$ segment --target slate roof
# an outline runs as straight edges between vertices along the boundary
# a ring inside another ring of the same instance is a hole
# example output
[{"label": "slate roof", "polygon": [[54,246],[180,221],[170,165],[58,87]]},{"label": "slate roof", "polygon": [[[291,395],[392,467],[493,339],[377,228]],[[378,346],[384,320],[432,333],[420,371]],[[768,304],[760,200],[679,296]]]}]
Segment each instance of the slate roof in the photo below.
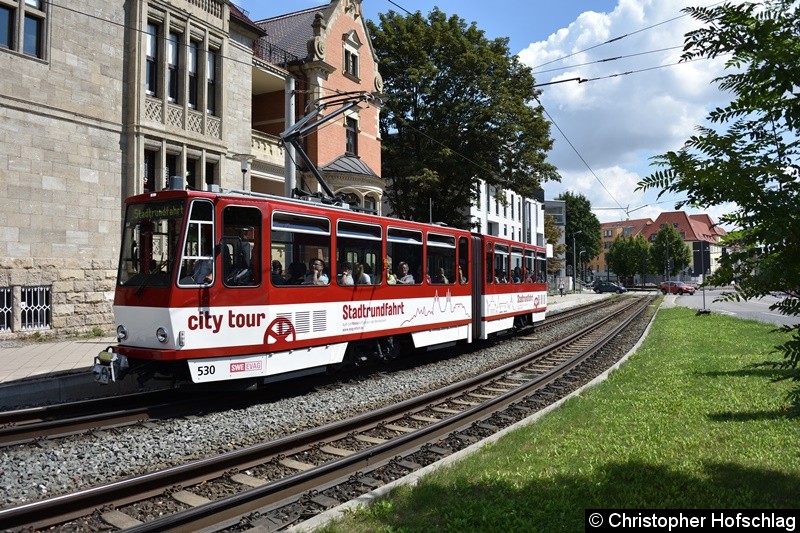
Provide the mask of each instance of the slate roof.
[{"label": "slate roof", "polygon": [[252,30],[257,35],[262,36],[265,34],[262,28],[249,18],[247,12],[231,2],[229,5],[230,7],[230,18],[237,21]]},{"label": "slate roof", "polygon": [[377,174],[357,156],[349,155],[343,155],[338,157],[325,166],[320,169],[322,172],[329,173],[335,173],[358,174],[378,178]]},{"label": "slate roof", "polygon": [[317,12],[325,12],[330,4],[324,4],[319,6],[262,20],[255,22],[259,27],[267,33],[266,40],[300,58],[308,58],[307,42],[314,36],[312,25]]}]

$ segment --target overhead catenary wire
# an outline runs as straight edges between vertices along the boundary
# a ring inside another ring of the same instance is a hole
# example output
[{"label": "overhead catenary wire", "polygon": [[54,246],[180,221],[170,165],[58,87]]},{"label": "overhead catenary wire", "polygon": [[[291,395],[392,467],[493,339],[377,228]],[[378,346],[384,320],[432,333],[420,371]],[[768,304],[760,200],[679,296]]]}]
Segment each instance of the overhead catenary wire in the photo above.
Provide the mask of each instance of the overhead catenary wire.
[{"label": "overhead catenary wire", "polygon": [[581,83],[596,81],[635,74],[671,67],[687,64],[698,61],[706,61],[711,59],[709,58],[694,58],[694,59],[683,61],[679,61],[672,63],[643,68],[610,74],[602,76],[598,76],[590,78],[577,78],[566,80],[564,81],[577,81]]},{"label": "overhead catenary wire", "polygon": [[[124,23],[113,21],[101,16],[95,15],[51,1],[50,5],[64,10],[123,28],[146,34],[146,30],[129,26]],[[572,56],[624,38],[689,15],[682,15],[605,41],[605,42],[531,68],[535,69]],[[667,65],[662,65],[605,76],[583,79],[579,82],[592,81],[650,70],[672,66],[687,62],[679,62]],[[584,66],[595,63],[607,62],[613,60],[658,52],[680,47],[673,47],[665,49],[645,52],[612,58],[597,60],[598,61],[562,68],[570,68],[576,66]],[[218,53],[220,59],[252,67],[252,62],[235,58]],[[409,14],[414,14],[393,0],[387,0],[388,2]],[[323,89],[327,89],[313,84],[308,86]],[[540,73],[550,72],[560,69],[551,69]]]},{"label": "overhead catenary wire", "polygon": [[541,102],[537,96],[537,101],[545,114],[551,122],[561,134],[566,141],[596,180],[606,192],[613,201],[622,209],[624,209],[614,196],[608,189],[574,145],[569,138],[555,121]]},{"label": "overhead catenary wire", "polygon": [[[598,44],[542,64],[532,68],[533,74],[539,74],[594,64],[607,63],[627,58],[669,51],[684,48],[681,46],[676,46],[608,58],[604,58],[591,62],[535,72],[536,69],[568,58],[621,40],[634,35],[647,31],[683,18],[689,16],[685,13],[674,17],[610,39]],[[565,80],[556,80],[537,84],[536,86],[541,86],[572,81],[584,83],[625,76],[680,65],[707,58],[698,58],[690,61],[679,61],[669,64],[630,70],[607,75],[584,78],[578,77]],[[612,200],[618,205],[618,209],[626,210],[614,196],[584,158],[566,134],[555,121],[537,97],[537,100],[546,115],[581,161]],[[411,15],[409,10],[401,6],[392,0],[387,0],[388,2]],[[465,156],[454,151],[458,155],[473,164],[477,164]],[[430,139],[434,142],[440,144],[437,140],[425,135]],[[426,135],[422,131],[416,130],[421,134]],[[723,2],[716,2],[714,6]]]},{"label": "overhead catenary wire", "polygon": [[407,14],[412,15],[413,13],[407,9],[396,2],[392,0],[387,0],[389,3],[402,10],[407,13]]},{"label": "overhead catenary wire", "polygon": [[586,48],[552,60],[546,62],[536,66],[532,67],[534,70],[569,58],[595,49],[631,36],[651,29],[684,17],[689,15],[681,15],[662,22],[619,36]]},{"label": "overhead catenary wire", "polygon": [[637,211],[643,208],[666,203],[681,202],[687,200],[684,198],[682,199],[664,200],[641,205],[632,209],[631,209],[629,204],[625,208],[617,207],[592,207],[592,210],[596,210],[600,211],[607,210],[621,210],[625,211],[627,219],[630,219],[630,213]]},{"label": "overhead catenary wire", "polygon": [[654,50],[624,55],[608,58],[604,58],[592,61],[555,68],[539,71],[531,71],[534,75],[547,73],[579,67],[614,61],[635,57],[669,51],[679,49],[683,49],[683,46],[675,46]]},{"label": "overhead catenary wire", "polygon": [[[595,49],[621,40],[626,38],[655,28],[660,26],[688,16],[688,14],[683,14],[645,27],[607,40],[603,42],[546,62],[531,68],[534,70],[546,66]],[[709,7],[713,7],[724,2],[724,0],[710,5]]]}]

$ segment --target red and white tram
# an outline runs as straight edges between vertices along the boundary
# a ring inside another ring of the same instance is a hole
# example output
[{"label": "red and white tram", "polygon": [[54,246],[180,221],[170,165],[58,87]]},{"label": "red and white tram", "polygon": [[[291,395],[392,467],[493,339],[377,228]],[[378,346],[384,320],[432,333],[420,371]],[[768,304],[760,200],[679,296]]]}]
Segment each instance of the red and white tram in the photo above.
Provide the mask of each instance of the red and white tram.
[{"label": "red and white tram", "polygon": [[101,384],[117,380],[132,371],[143,381],[158,376],[197,383],[242,379],[260,383],[294,377],[372,358],[394,358],[403,346],[431,349],[474,340],[544,319],[547,306],[545,248],[442,226],[387,218],[320,203],[247,193],[164,190],[128,198],[114,306],[118,343],[95,358],[94,374]]}]

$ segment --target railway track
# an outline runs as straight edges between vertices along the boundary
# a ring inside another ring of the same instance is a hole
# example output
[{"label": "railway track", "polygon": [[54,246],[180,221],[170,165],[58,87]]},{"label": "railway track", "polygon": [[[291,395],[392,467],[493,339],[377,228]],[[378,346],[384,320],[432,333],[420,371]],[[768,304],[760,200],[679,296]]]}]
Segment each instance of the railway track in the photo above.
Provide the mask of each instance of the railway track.
[{"label": "railway track", "polygon": [[16,445],[42,439],[62,437],[102,427],[115,427],[138,423],[163,415],[165,410],[179,400],[174,391],[167,390],[147,393],[125,395],[10,411],[0,413],[0,447]]},{"label": "railway track", "polygon": [[[240,408],[254,402],[263,401],[264,397],[252,394],[246,399],[240,392],[228,393],[215,393],[213,397],[169,389],[93,399],[47,406],[0,412],[0,448],[37,441],[57,439],[86,432],[127,426],[160,419],[188,416],[211,409]],[[588,305],[570,309],[548,317],[544,322],[536,326],[537,331],[551,327],[609,305],[610,301],[602,300]],[[272,385],[272,397],[279,393],[286,385]],[[323,382],[316,377],[308,386],[318,385]],[[534,329],[528,328],[517,333],[523,336]]]},{"label": "railway track", "polygon": [[[605,318],[553,345],[486,373],[402,403],[259,445],[229,452],[211,458],[85,490],[0,511],[0,528],[43,528],[63,523],[64,530],[90,529],[100,524],[138,531],[188,530],[265,527],[271,530],[283,528],[436,461],[532,414],[595,372],[590,367],[594,356],[645,310],[652,299],[620,299]],[[153,513],[169,508],[171,515],[149,520]],[[229,494],[211,499],[212,494]]]},{"label": "railway track", "polygon": [[0,413],[0,448],[34,442],[49,441],[90,431],[100,431],[133,425],[151,421],[190,416],[211,411],[242,408],[278,395],[283,389],[276,387],[267,393],[260,395],[248,395],[237,392],[219,392],[213,395],[169,389],[93,399],[48,406],[11,411]]}]

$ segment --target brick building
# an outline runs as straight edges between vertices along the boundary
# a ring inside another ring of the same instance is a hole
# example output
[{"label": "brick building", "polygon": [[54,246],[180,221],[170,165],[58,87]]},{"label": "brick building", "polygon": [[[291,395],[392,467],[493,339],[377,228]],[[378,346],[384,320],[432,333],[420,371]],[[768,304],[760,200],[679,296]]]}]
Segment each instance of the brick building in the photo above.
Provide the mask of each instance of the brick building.
[{"label": "brick building", "polygon": [[[313,109],[314,103],[323,99],[350,93],[382,93],[383,83],[377,67],[377,57],[373,49],[359,1],[346,0],[258,21],[257,25],[268,35],[260,41],[285,52],[289,57],[272,59],[290,72],[294,79],[294,121]],[[380,214],[384,185],[380,177],[381,163],[378,105],[374,102],[362,104],[307,136],[304,149],[335,194],[343,196],[351,205],[373,210]],[[282,106],[275,104],[286,95],[265,94],[254,97],[254,128],[270,135],[277,135],[284,129],[286,121]],[[320,189],[314,178],[306,171],[299,174],[296,185],[303,190],[314,192]],[[253,186],[265,192],[274,192],[257,183]]]}]

